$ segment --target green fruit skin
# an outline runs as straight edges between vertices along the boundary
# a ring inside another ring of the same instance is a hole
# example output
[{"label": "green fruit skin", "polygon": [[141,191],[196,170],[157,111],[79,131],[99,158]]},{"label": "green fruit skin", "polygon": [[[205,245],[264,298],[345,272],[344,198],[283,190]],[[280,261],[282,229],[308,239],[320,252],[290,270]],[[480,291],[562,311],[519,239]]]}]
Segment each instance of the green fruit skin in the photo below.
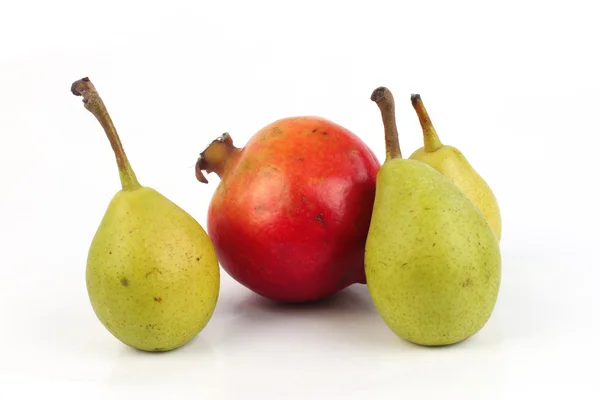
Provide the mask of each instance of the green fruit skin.
[{"label": "green fruit skin", "polygon": [[415,151],[409,158],[423,162],[434,168],[448,178],[465,193],[468,198],[479,208],[487,219],[495,234],[498,240],[501,241],[502,227],[501,214],[497,200],[492,190],[487,183],[476,171],[461,152],[454,147],[446,145],[442,145],[442,147],[432,152],[427,152],[424,147]]},{"label": "green fruit skin", "polygon": [[144,187],[135,190],[118,192],[111,201],[91,244],[88,256],[86,273],[87,289],[91,304],[98,318],[110,333],[127,345],[144,351],[168,351],[184,345],[197,335],[207,324],[215,310],[220,288],[220,271],[215,251],[209,237],[199,223],[175,204],[153,189]]},{"label": "green fruit skin", "polygon": [[482,328],[491,316],[498,296],[501,277],[501,256],[497,239],[483,215],[456,185],[428,165],[415,160],[393,159],[385,162],[378,173],[375,203],[366,245],[365,263],[368,289],[378,311],[387,325],[399,336],[413,343],[429,346],[447,345],[459,342],[473,335]]}]

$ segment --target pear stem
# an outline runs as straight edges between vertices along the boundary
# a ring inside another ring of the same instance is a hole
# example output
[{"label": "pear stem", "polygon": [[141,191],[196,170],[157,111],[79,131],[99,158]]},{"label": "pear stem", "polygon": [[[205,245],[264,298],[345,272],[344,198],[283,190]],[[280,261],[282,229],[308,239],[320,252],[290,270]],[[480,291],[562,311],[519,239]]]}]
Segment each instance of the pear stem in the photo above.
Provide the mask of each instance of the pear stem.
[{"label": "pear stem", "polygon": [[420,95],[418,94],[411,94],[411,102],[416,112],[423,131],[424,143],[424,148],[426,152],[433,152],[441,148],[442,144],[432,123]]},{"label": "pear stem", "polygon": [[73,83],[71,87],[71,91],[74,95],[83,97],[83,101],[85,108],[93,114],[100,123],[104,130],[115,154],[123,190],[134,190],[140,188],[141,186],[129,162],[116,129],[108,112],[99,94],[92,83],[89,78],[85,77]]},{"label": "pear stem", "polygon": [[380,110],[384,127],[386,146],[386,161],[395,158],[402,158],[399,142],[395,113],[395,103],[394,98],[390,90],[385,87],[379,87],[374,90],[370,99],[376,103]]}]

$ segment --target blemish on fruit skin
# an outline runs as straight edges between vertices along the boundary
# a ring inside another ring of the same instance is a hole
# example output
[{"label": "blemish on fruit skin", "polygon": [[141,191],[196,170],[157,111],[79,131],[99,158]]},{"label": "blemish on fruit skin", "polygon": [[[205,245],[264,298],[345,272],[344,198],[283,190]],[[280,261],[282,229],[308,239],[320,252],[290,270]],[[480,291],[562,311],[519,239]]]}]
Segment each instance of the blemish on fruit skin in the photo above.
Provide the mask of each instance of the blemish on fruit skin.
[{"label": "blemish on fruit skin", "polygon": [[324,223],[324,214],[322,213],[320,213],[315,216],[315,220],[317,220],[319,222]]},{"label": "blemish on fruit skin", "polygon": [[273,125],[271,132],[269,132],[269,134],[264,136],[265,141],[267,139],[269,139],[274,137],[281,136],[284,132],[284,131],[280,126],[276,125],[274,127]]},{"label": "blemish on fruit skin", "polygon": [[154,297],[154,301],[160,303],[162,302],[162,298],[160,297]]},{"label": "blemish on fruit skin", "polygon": [[316,133],[317,132],[317,128],[314,128],[312,131],[312,133]]},{"label": "blemish on fruit skin", "polygon": [[151,269],[153,270],[148,271],[145,275],[146,279],[147,278],[154,273],[158,272],[159,274],[163,274],[156,268]]},{"label": "blemish on fruit skin", "polygon": [[122,286],[123,286],[127,287],[128,285],[128,279],[126,278],[122,278],[120,282],[121,282]]},{"label": "blemish on fruit skin", "polygon": [[471,284],[471,280],[472,279],[468,278],[462,283],[462,287],[464,288],[470,285]]},{"label": "blemish on fruit skin", "polygon": [[259,205],[254,207],[254,211],[256,211],[258,213],[262,213],[267,211],[267,207],[263,205]]}]

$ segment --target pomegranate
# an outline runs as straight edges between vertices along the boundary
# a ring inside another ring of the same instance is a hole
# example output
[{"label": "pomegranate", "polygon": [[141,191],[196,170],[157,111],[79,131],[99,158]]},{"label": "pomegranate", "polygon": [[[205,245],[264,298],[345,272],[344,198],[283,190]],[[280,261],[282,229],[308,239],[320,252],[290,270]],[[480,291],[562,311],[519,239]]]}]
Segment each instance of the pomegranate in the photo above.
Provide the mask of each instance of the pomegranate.
[{"label": "pomegranate", "polygon": [[208,183],[202,172],[215,172],[221,180],[210,202],[207,218],[207,231],[214,244],[221,267],[236,281],[265,298],[286,302],[305,302],[321,299],[355,283],[365,284],[364,251],[374,201],[376,177],[380,164],[373,152],[354,134],[340,125],[320,117],[291,117],[276,121],[257,132],[243,148],[236,148],[230,135],[226,133],[211,143],[200,155],[196,164],[196,177],[200,182]]}]

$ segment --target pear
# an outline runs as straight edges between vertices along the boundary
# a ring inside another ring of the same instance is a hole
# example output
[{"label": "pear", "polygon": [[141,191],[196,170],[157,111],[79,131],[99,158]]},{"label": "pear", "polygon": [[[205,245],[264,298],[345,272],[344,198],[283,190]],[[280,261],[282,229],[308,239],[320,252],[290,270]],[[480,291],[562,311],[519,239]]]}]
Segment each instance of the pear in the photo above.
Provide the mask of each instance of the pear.
[{"label": "pear", "polygon": [[409,158],[421,161],[429,165],[453,181],[483,213],[500,242],[502,226],[500,210],[496,197],[487,183],[473,167],[461,151],[454,147],[442,143],[430,119],[427,111],[419,94],[413,94],[410,99],[419,119],[423,132],[424,146],[416,150]]},{"label": "pear", "polygon": [[207,325],[216,306],[220,285],[220,272],[215,250],[205,230],[193,217],[154,189],[140,185],[125,153],[116,130],[100,96],[87,77],[73,83],[71,90],[73,94],[83,97],[84,107],[95,116],[105,130],[116,157],[122,188],[111,200],[91,243],[87,259],[86,280],[88,295],[95,314],[107,330],[124,344],[140,350],[157,352],[173,350],[189,342]]},{"label": "pear", "polygon": [[409,342],[426,346],[443,346],[463,341],[478,332],[486,323],[492,314],[499,292],[501,273],[501,257],[499,245],[492,230],[481,212],[451,180],[421,161],[402,158],[398,140],[393,96],[387,88],[381,86],[373,92],[371,99],[380,107],[386,138],[386,158],[377,176],[375,201],[366,244],[365,269],[369,293],[379,314],[392,331]]}]

